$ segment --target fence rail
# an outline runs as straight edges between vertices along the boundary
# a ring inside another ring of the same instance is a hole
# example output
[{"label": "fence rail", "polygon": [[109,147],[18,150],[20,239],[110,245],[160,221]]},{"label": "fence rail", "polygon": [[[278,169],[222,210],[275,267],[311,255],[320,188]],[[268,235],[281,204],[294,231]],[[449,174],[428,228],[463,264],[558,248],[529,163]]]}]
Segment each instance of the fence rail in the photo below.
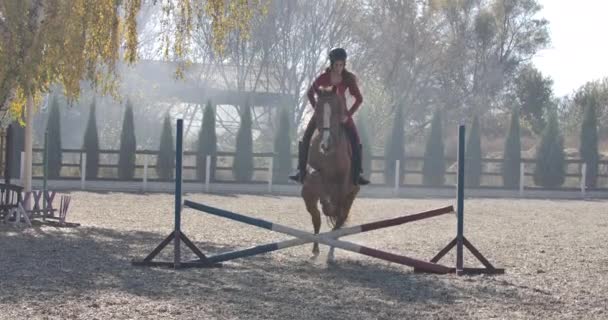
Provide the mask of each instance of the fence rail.
[{"label": "fence rail", "polygon": [[[418,156],[405,157],[401,164],[398,160],[394,165],[395,176],[385,179],[384,174],[385,159],[381,156],[372,156],[372,169],[368,174],[373,184],[398,188],[410,186],[422,186],[422,166],[425,158]],[[58,180],[81,180],[83,189],[87,180],[83,164],[86,158],[84,150],[78,149],[62,149],[62,169]],[[206,184],[208,189],[210,183],[243,183],[243,181],[235,181],[232,172],[232,163],[236,153],[223,151],[217,153],[215,170],[209,166],[203,169],[207,177],[211,176],[214,180],[206,179],[200,182]],[[254,163],[253,178],[246,183],[263,184],[268,184],[268,188],[272,191],[272,184],[286,184],[288,181],[278,181],[273,175],[272,152],[253,153]],[[141,181],[144,186],[150,181],[167,181],[158,178],[155,170],[158,151],[154,150],[137,150],[136,155],[135,177],[129,181]],[[554,190],[579,190],[583,193],[589,190],[585,187],[584,162],[579,159],[566,159],[566,181],[561,187]],[[502,176],[501,169],[502,159],[490,158],[482,158],[482,182],[480,188],[494,189],[502,188]],[[99,176],[93,180],[107,181],[122,181],[118,177],[118,150],[100,150]],[[542,188],[533,183],[535,159],[522,159],[521,164],[522,171],[519,189],[521,194],[526,189],[537,190]],[[196,159],[197,153],[192,151],[184,151],[184,181],[189,182],[199,181],[196,176]],[[456,157],[446,157],[445,187],[453,187],[456,183]],[[597,190],[608,190],[608,160],[601,160],[599,164]],[[33,148],[33,171],[35,179],[42,179],[42,148]],[[295,155],[292,159],[294,168],[297,161]]]}]

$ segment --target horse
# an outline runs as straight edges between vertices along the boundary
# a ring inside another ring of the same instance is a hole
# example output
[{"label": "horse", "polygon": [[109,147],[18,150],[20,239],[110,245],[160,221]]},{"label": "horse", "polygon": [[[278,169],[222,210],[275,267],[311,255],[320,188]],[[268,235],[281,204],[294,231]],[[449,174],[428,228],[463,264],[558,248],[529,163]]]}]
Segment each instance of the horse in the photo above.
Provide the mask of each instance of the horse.
[{"label": "horse", "polygon": [[[360,190],[359,186],[353,183],[353,174],[351,157],[352,153],[351,145],[341,120],[346,114],[343,98],[336,93],[336,86],[318,88],[318,99],[313,115],[317,130],[311,141],[310,150],[308,154],[308,164],[314,170],[305,176],[301,193],[307,209],[311,216],[315,235],[319,233],[321,222],[321,216],[318,206],[320,201],[322,210],[333,230],[341,228],[347,220],[354,200]],[[319,243],[313,242],[313,259],[319,255]],[[326,261],[333,262],[334,258],[334,248],[331,247]]]}]

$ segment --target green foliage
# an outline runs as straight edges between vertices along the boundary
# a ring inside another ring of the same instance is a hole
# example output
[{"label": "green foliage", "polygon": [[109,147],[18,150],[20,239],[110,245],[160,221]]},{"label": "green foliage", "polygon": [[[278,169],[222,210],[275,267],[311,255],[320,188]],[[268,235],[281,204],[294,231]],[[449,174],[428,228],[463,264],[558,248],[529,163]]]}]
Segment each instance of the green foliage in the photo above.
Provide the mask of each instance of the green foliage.
[{"label": "green foliage", "polygon": [[534,132],[538,134],[542,132],[546,124],[545,117],[553,105],[553,93],[552,89],[553,81],[551,78],[543,76],[541,72],[531,66],[522,69],[515,82],[515,87],[516,99],[519,104],[521,114]]},{"label": "green foliage", "polygon": [[156,165],[156,171],[159,179],[164,180],[169,180],[173,179],[174,175],[175,163],[175,157],[176,155],[174,147],[174,139],[172,134],[171,117],[167,114],[164,118],[160,141],[159,152]]},{"label": "green foliage", "polygon": [[124,180],[130,180],[134,178],[136,161],[136,141],[134,123],[133,107],[129,99],[127,101],[123,121],[121,135],[119,154],[118,173],[119,179]]},{"label": "green foliage", "polygon": [[[105,93],[117,93],[118,63],[122,56],[128,64],[137,61],[138,39],[138,17],[143,1],[139,0],[125,1],[110,0],[78,1],[55,0],[27,1],[0,1],[0,110],[8,108],[12,116],[17,118],[22,114],[27,94],[39,99],[42,92],[48,92],[49,84],[60,83],[68,99],[74,100],[80,95],[82,79]],[[171,57],[181,61],[189,59],[193,33],[198,23],[197,16],[206,12],[212,21],[212,45],[218,55],[223,52],[228,35],[234,30],[245,38],[249,37],[251,19],[255,15],[266,12],[268,5],[262,4],[260,0],[232,2],[228,5],[224,0],[195,1],[187,0],[178,0],[162,6],[162,14],[158,18],[173,23],[160,23],[161,32],[166,35],[158,39],[165,59]],[[178,63],[176,74],[183,77],[185,63]]]},{"label": "green foliage", "polygon": [[502,169],[503,186],[507,188],[514,189],[518,188],[520,183],[521,145],[519,110],[516,108],[512,113],[510,126],[507,138],[505,142]]},{"label": "green foliage", "polygon": [[60,116],[59,103],[57,97],[53,96],[47,124],[48,138],[48,179],[55,179],[60,177],[62,158],[61,128],[60,123],[61,114]]},{"label": "green foliage", "polygon": [[[21,156],[24,149],[24,128],[18,122],[14,122],[9,125],[10,131],[10,146],[6,149],[9,153],[9,174],[10,178],[20,178],[21,169]],[[8,140],[6,144],[9,144]]]},{"label": "green foliage", "polygon": [[245,106],[241,115],[241,122],[236,139],[236,151],[233,166],[233,171],[236,182],[248,182],[252,180],[254,167],[253,162],[253,152],[252,129],[252,120],[251,109],[249,106]]},{"label": "green foliage", "polygon": [[197,156],[196,160],[197,174],[197,178],[201,181],[205,181],[206,177],[206,167],[207,155],[211,156],[210,173],[210,181],[214,180],[215,176],[217,144],[215,110],[210,100],[208,101],[204,111],[201,128],[198,135],[197,146]]},{"label": "green foliage", "polygon": [[465,151],[465,184],[469,187],[479,187],[481,183],[482,167],[481,137],[479,120],[478,116],[475,116],[473,122],[471,129],[470,129]]},{"label": "green foliage", "polygon": [[446,169],[444,151],[444,146],[442,130],[442,124],[441,117],[439,112],[435,112],[431,124],[430,134],[426,144],[423,167],[423,184],[429,186],[442,186],[445,181],[445,173]]},{"label": "green foliage", "polygon": [[549,121],[543,132],[542,139],[536,155],[536,166],[534,174],[534,181],[536,185],[542,186],[548,188],[555,188],[561,186],[565,180],[565,158],[563,138],[560,131],[557,116],[553,111],[549,116]]},{"label": "green foliage", "polygon": [[[578,115],[582,109],[583,113],[582,125],[580,123],[581,132],[579,149],[581,158],[586,162],[586,185],[589,189],[597,187],[598,173],[598,168],[600,157],[598,147],[598,139],[599,131],[598,120],[601,124],[606,116],[606,111],[608,107],[608,77],[601,80],[588,82],[577,91],[573,98],[575,112]],[[578,120],[580,117],[571,117]]]},{"label": "green foliage", "polygon": [[385,147],[385,161],[384,176],[386,184],[393,184],[395,180],[395,164],[398,159],[400,162],[400,168],[399,177],[400,185],[403,181],[405,164],[405,150],[404,123],[402,107],[398,106],[396,110],[391,133]]},{"label": "green foliage", "polygon": [[597,105],[596,101],[592,99],[588,99],[583,106],[584,109],[583,122],[581,126],[580,147],[580,155],[582,159],[586,164],[586,187],[590,188],[594,188],[597,186],[599,154],[598,147],[598,131],[596,109]]},{"label": "green foliage", "polygon": [[94,99],[90,107],[89,117],[83,141],[83,149],[86,154],[86,179],[94,179],[98,177],[100,153],[99,152],[99,142],[98,131],[96,121],[96,102]]},{"label": "green foliage", "polygon": [[274,143],[273,170],[273,181],[280,183],[287,183],[289,174],[292,170],[291,141],[292,141],[290,136],[291,126],[290,114],[287,108],[282,108],[280,112],[279,121],[279,125],[275,134]]}]

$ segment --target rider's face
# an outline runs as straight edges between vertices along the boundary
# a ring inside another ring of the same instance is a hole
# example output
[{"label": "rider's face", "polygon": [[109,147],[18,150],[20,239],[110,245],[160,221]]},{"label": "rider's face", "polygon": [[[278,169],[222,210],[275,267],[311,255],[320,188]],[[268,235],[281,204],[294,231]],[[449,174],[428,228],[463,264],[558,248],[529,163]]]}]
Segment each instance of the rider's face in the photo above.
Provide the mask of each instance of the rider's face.
[{"label": "rider's face", "polygon": [[344,69],[345,65],[345,62],[341,60],[336,60],[338,61],[335,61],[331,69],[337,73],[341,73]]}]

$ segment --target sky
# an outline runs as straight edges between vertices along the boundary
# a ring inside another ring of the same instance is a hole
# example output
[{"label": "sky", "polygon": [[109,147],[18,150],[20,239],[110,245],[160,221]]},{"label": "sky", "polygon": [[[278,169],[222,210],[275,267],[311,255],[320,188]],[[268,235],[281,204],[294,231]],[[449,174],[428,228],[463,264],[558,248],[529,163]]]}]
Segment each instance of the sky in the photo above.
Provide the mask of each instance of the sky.
[{"label": "sky", "polygon": [[534,65],[545,75],[550,76],[554,81],[554,93],[558,96],[570,94],[588,81],[600,79],[608,76],[608,0],[538,0],[543,7],[540,15],[549,20],[549,29],[552,42],[548,48],[540,51],[533,60]]}]

